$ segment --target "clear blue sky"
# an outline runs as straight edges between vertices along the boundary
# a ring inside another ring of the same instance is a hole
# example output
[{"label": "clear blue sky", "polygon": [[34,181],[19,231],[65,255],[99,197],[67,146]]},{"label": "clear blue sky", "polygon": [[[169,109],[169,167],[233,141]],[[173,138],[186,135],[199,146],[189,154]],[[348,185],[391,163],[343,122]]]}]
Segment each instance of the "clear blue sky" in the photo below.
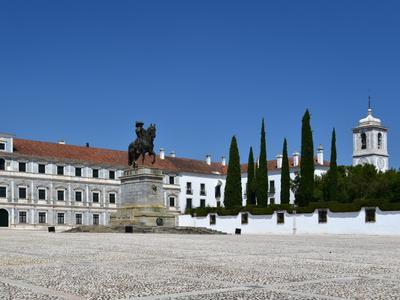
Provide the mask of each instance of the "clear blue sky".
[{"label": "clear blue sky", "polygon": [[338,138],[338,159],[341,164],[351,164],[352,144],[351,128],[367,113],[367,96],[372,95],[374,112],[390,129],[389,140],[392,166],[398,168],[400,164],[400,125],[398,119],[400,108],[400,1],[394,1],[112,1],[0,1],[0,70],[1,132],[13,133],[22,138],[52,141],[63,139],[72,144],[90,143],[94,146],[125,150],[134,136],[134,120],[141,119],[147,124],[154,122],[158,125],[157,150],[163,146],[167,152],[174,150],[181,156],[203,159],[205,154],[211,154],[216,161],[228,153],[230,139],[233,134],[237,135],[242,162],[247,160],[249,146],[253,145],[258,154],[261,117],[266,117],[268,158],[274,158],[281,150],[284,136],[288,138],[290,154],[300,149],[300,121],[306,107],[311,111],[315,145],[323,144],[329,158],[331,129],[336,126]]}]

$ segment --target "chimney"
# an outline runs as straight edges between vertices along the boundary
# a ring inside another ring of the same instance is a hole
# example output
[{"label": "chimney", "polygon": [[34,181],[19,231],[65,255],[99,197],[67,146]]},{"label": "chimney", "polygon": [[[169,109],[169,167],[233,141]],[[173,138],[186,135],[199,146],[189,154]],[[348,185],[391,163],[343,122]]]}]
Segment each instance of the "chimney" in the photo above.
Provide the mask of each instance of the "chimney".
[{"label": "chimney", "polygon": [[226,166],[226,160],[225,156],[222,156],[221,158],[221,162],[222,166]]},{"label": "chimney", "polygon": [[280,154],[276,156],[277,166],[278,169],[281,169],[282,167],[283,155]]},{"label": "chimney", "polygon": [[211,155],[207,154],[209,155],[206,155],[206,161],[207,165],[211,165]]},{"label": "chimney", "polygon": [[59,139],[58,144],[63,145],[65,145],[65,140],[60,140]]},{"label": "chimney", "polygon": [[170,156],[171,157],[175,158],[176,156],[176,155],[175,151],[171,151]]},{"label": "chimney", "polygon": [[300,154],[298,152],[294,152],[296,153],[293,153],[293,165],[294,167],[298,167],[299,165],[299,160]]},{"label": "chimney", "polygon": [[318,148],[317,157],[317,162],[319,165],[323,165],[324,163],[324,155],[323,146],[320,144]]},{"label": "chimney", "polygon": [[165,153],[164,148],[160,148],[159,157],[162,161],[163,160],[165,159]]}]

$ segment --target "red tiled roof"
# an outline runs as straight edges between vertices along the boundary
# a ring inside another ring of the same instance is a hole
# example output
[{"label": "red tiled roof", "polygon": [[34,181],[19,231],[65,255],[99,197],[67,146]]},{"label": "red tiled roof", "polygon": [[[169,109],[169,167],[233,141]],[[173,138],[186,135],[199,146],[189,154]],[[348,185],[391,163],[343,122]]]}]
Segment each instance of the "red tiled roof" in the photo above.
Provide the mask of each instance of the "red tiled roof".
[{"label": "red tiled roof", "polygon": [[66,161],[73,161],[91,164],[107,165],[119,167],[127,167],[127,152],[121,151],[97,148],[79,146],[46,142],[26,140],[14,138],[13,144],[15,153],[26,156]]},{"label": "red tiled roof", "polygon": [[[14,153],[24,156],[54,160],[59,161],[70,161],[78,163],[89,164],[113,167],[122,169],[128,167],[128,155],[127,151],[114,150],[54,143],[35,141],[14,138]],[[141,165],[177,173],[186,172],[191,173],[214,174],[226,174],[227,170],[227,166],[214,162],[209,165],[203,160],[197,160],[184,158],[170,157],[165,157],[165,159],[161,159],[157,157],[155,164],[151,164],[152,158],[147,156],[143,164],[139,158],[138,164]],[[268,169],[273,170],[277,169],[277,164],[275,159],[268,162]],[[247,172],[247,163],[240,166],[243,173]],[[292,157],[290,160],[290,167],[294,166]],[[329,166],[329,163],[325,162],[323,166]]]}]

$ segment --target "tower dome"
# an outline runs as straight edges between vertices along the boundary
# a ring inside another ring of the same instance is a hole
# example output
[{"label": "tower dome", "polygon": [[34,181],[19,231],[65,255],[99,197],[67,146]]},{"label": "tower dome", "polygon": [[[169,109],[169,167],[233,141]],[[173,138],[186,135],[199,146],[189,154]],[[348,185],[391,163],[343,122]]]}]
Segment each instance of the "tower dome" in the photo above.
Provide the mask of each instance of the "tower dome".
[{"label": "tower dome", "polygon": [[372,114],[372,110],[370,106],[369,105],[368,113],[367,117],[364,118],[359,121],[359,126],[369,126],[374,125],[381,126],[382,124],[381,120],[377,118],[375,118]]}]

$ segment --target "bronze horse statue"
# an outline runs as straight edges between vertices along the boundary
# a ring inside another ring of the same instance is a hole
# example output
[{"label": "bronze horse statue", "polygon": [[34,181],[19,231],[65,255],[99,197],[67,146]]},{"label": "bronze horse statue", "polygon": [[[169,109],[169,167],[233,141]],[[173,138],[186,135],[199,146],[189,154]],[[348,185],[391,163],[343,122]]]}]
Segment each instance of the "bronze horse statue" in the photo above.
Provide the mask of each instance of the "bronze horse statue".
[{"label": "bronze horse statue", "polygon": [[154,151],[154,140],[156,136],[156,128],[155,124],[150,124],[147,130],[142,127],[144,123],[136,122],[136,132],[137,136],[136,140],[129,145],[128,150],[128,163],[132,168],[136,168],[138,166],[136,162],[142,155],[142,163],[144,163],[146,153],[153,157],[152,164],[154,164],[156,160],[156,155]]}]

